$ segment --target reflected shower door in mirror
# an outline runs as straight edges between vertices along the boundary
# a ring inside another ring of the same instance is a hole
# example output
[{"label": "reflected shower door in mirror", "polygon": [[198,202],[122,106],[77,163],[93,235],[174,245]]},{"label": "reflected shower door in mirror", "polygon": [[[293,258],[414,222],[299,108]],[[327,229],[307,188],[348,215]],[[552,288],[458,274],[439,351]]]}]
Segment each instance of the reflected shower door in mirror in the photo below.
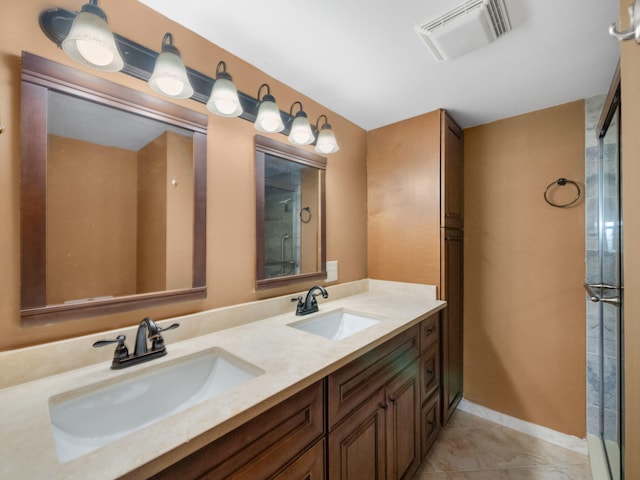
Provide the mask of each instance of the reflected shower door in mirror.
[{"label": "reflected shower door in mirror", "polygon": [[24,53],[23,57],[22,110],[23,159],[22,164],[22,207],[21,310],[23,322],[59,320],[126,310],[175,301],[202,298],[206,295],[204,266],[204,220],[207,116],[32,55]]},{"label": "reflected shower door in mirror", "polygon": [[266,137],[256,136],[256,217],[257,265],[256,288],[260,289],[291,284],[296,282],[326,278],[324,191],[324,178],[326,166],[326,159],[314,153],[274,141]]}]

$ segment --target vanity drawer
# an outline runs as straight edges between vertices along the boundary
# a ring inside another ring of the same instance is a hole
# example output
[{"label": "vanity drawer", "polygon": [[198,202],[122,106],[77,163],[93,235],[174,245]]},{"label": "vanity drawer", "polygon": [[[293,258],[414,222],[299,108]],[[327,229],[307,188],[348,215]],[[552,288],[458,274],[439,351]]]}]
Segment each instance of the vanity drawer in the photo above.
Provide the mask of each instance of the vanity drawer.
[{"label": "vanity drawer", "polygon": [[273,480],[323,480],[325,477],[325,439],[323,438],[315,443],[311,448],[276,476]]},{"label": "vanity drawer", "polygon": [[440,386],[440,364],[439,345],[435,344],[420,356],[420,376],[421,398],[422,402],[426,401]]},{"label": "vanity drawer", "polygon": [[421,458],[424,458],[436,440],[440,432],[440,396],[438,391],[431,399],[422,406],[421,411]]},{"label": "vanity drawer", "polygon": [[420,356],[420,400],[423,402],[427,400],[440,386],[440,349],[438,344],[435,344]]},{"label": "vanity drawer", "polygon": [[416,325],[371,351],[363,355],[337,371],[329,375],[327,384],[328,394],[328,423],[330,431],[341,420],[357,407],[364,403],[369,397],[382,388],[395,376],[419,356],[419,326]]},{"label": "vanity drawer", "polygon": [[421,322],[420,327],[420,338],[421,352],[425,351],[434,344],[439,344],[440,332],[440,313],[438,312]]},{"label": "vanity drawer", "polygon": [[[185,458],[151,478],[155,480],[164,479],[249,479],[254,480],[271,478],[324,435],[324,381],[319,381],[252,420]],[[323,463],[324,448],[310,450],[323,458],[311,460]],[[307,458],[304,463],[309,463]]]}]

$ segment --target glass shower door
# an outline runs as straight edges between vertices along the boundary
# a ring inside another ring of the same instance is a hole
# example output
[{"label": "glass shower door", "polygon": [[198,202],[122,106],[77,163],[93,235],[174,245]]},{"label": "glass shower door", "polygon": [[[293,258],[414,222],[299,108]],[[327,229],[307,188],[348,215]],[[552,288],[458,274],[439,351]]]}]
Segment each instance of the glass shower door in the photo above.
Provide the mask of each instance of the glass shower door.
[{"label": "glass shower door", "polygon": [[603,290],[600,305],[602,312],[603,364],[602,413],[603,427],[602,436],[613,480],[620,479],[621,413],[621,318],[621,293],[622,283],[621,258],[622,252],[621,245],[620,177],[619,154],[619,108],[616,109],[605,134],[600,137],[601,174],[600,178],[602,195],[600,201],[600,255]]},{"label": "glass shower door", "polygon": [[622,258],[622,230],[620,194],[620,148],[619,123],[620,115],[619,102],[614,100],[610,106],[600,134],[598,144],[599,163],[598,170],[598,238],[599,282],[585,286],[591,300],[598,303],[600,333],[600,434],[612,480],[621,479],[622,427],[623,398],[622,385],[622,333],[623,321],[622,291],[623,285]]}]

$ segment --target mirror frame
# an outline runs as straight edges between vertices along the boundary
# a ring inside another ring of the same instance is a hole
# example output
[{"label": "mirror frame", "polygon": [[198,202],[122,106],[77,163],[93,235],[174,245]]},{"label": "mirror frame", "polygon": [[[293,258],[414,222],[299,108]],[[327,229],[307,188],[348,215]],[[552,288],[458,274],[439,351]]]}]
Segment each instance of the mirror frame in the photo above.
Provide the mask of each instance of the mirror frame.
[{"label": "mirror frame", "polygon": [[[20,316],[22,324],[38,324],[110,314],[172,303],[206,298],[206,153],[208,116],[153,96],[23,51],[22,56],[21,126],[22,159],[21,164],[21,290]],[[48,93],[52,90],[180,127],[193,132],[194,163],[194,239],[192,288],[129,295],[77,304],[46,304],[46,209],[47,127]]]},{"label": "mirror frame", "polygon": [[[325,280],[327,275],[326,270],[326,217],[325,194],[325,174],[327,161],[325,157],[257,134],[255,140],[256,214],[256,279],[255,286],[256,290],[285,286],[307,281]],[[316,254],[321,266],[321,270],[304,274],[290,275],[277,277],[265,278],[264,269],[264,248],[265,234],[264,230],[265,190],[265,158],[267,154],[318,169],[320,174],[319,179],[319,206],[320,212],[318,216],[319,240],[320,244],[317,248]]]}]

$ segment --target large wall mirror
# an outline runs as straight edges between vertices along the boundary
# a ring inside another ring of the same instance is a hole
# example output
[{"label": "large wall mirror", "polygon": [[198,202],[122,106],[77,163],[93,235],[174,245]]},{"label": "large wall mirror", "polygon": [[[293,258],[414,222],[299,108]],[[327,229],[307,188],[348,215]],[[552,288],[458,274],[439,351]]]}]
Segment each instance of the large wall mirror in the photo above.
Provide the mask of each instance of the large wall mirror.
[{"label": "large wall mirror", "polygon": [[286,285],[309,280],[320,280],[326,278],[325,231],[325,181],[326,159],[316,154],[261,136],[256,136],[256,260],[256,288],[261,289]]},{"label": "large wall mirror", "polygon": [[206,191],[206,150],[207,116],[174,104],[27,53],[22,54],[22,100],[21,267],[21,316],[23,323],[41,323],[117,312],[166,303],[206,297],[205,231]]}]

